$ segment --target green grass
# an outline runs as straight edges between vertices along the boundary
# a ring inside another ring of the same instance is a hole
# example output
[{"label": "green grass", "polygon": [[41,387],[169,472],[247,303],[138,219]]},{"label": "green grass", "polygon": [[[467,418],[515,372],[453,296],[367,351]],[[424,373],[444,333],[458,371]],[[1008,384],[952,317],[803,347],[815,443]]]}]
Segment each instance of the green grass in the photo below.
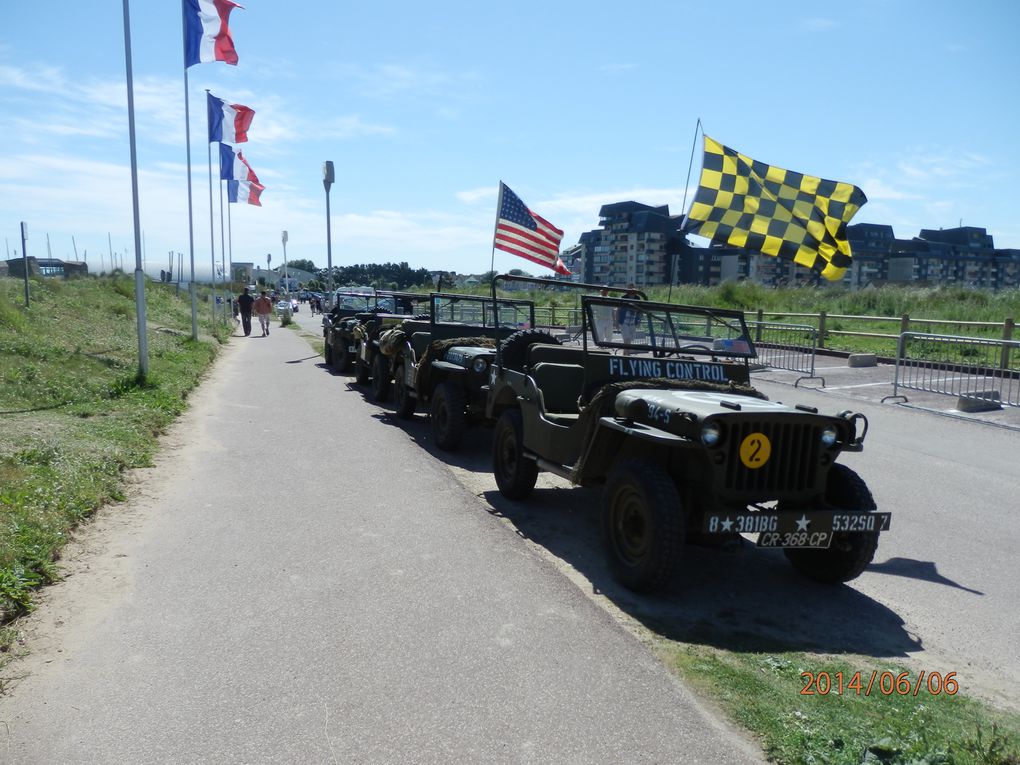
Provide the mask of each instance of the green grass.
[{"label": "green grass", "polygon": [[[660,650],[667,663],[696,688],[715,700],[731,718],[758,736],[769,759],[783,765],[856,765],[860,763],[888,763],[892,765],[1020,765],[1020,716],[995,711],[965,695],[964,689],[950,695],[945,689],[958,690],[934,678],[929,692],[926,680],[918,686],[918,671],[896,666],[869,667],[862,663],[820,658],[800,653],[749,653],[727,652],[699,646],[662,642]],[[829,682],[821,681],[822,693],[813,685],[814,696],[803,693],[808,680],[802,673],[810,672],[815,678],[825,672]],[[842,673],[842,693],[838,693],[837,673]],[[893,680],[906,672],[899,690]],[[877,672],[876,680],[870,684],[872,668]],[[859,683],[852,683],[856,672],[860,672]],[[883,684],[882,672],[892,673]]]},{"label": "green grass", "polygon": [[221,341],[230,333],[226,325],[212,325],[208,301],[199,303],[200,340],[191,340],[190,300],[170,286],[151,283],[147,289],[149,375],[143,380],[139,375],[133,278],[121,275],[77,280],[31,280],[29,309],[24,308],[23,281],[0,278],[0,625],[31,610],[33,590],[58,578],[58,555],[74,526],[104,504],[123,498],[123,470],[151,464],[158,434],[186,407],[186,397],[214,359]]}]

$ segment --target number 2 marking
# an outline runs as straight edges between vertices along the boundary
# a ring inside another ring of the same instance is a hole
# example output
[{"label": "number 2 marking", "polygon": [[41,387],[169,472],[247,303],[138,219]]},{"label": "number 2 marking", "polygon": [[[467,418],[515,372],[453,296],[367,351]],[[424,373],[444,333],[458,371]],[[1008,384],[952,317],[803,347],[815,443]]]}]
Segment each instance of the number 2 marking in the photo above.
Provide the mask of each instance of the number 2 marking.
[{"label": "number 2 marking", "polygon": [[756,432],[745,437],[741,443],[739,450],[739,455],[744,466],[750,469],[757,469],[766,464],[771,454],[771,444],[766,435]]}]

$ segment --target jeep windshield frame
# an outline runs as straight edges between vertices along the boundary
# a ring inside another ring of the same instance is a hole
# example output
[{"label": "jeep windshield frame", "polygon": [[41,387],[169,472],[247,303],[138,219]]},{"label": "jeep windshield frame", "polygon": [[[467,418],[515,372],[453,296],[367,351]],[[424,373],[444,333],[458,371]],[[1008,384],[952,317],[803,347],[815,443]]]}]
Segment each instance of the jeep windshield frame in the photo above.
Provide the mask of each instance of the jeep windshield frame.
[{"label": "jeep windshield frame", "polygon": [[[630,352],[646,352],[658,357],[673,355],[719,357],[745,359],[757,358],[757,354],[742,312],[738,310],[653,302],[635,299],[585,295],[581,297],[582,309],[582,347],[588,352],[589,339],[597,348],[620,349]],[[622,328],[624,324],[633,325],[633,337],[629,340],[621,331],[620,340],[616,339],[612,327]],[[606,325],[605,318],[611,314],[613,323],[606,338],[599,336]]]},{"label": "jeep windshield frame", "polygon": [[534,327],[535,322],[535,309],[533,301],[523,299],[491,298],[485,296],[444,293],[430,293],[430,302],[431,324],[435,326],[463,326],[487,329],[514,329]]}]

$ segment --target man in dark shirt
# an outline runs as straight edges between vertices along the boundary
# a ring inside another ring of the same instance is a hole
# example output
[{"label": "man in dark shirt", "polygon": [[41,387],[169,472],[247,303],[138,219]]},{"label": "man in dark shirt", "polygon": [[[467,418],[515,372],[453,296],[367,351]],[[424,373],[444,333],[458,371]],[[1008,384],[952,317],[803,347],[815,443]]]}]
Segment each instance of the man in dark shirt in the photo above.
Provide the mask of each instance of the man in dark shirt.
[{"label": "man in dark shirt", "polygon": [[249,337],[251,330],[252,310],[254,299],[249,293],[249,288],[245,287],[242,294],[237,299],[237,303],[240,313],[244,335]]}]

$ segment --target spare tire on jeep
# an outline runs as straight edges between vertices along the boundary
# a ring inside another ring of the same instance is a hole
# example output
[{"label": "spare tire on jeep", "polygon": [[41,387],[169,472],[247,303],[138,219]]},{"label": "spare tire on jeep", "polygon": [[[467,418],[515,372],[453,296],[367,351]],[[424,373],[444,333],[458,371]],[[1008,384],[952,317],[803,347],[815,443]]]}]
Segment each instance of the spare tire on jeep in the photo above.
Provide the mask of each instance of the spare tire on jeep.
[{"label": "spare tire on jeep", "polygon": [[535,343],[561,345],[559,340],[543,330],[535,329],[524,329],[516,332],[507,337],[500,345],[501,366],[517,371],[524,371],[524,367],[527,356],[528,348]]}]

